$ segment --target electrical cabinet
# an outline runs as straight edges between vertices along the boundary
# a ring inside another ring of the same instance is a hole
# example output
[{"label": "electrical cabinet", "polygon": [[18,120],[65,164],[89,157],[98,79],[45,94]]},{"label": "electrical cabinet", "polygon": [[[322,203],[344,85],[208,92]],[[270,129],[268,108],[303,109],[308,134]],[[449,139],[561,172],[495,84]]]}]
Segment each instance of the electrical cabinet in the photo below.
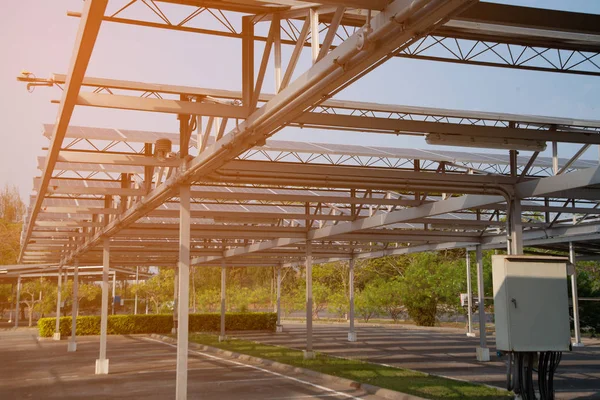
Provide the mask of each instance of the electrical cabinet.
[{"label": "electrical cabinet", "polygon": [[567,259],[560,257],[532,256],[508,256],[496,255],[492,257],[496,340],[496,350],[518,352],[560,351],[568,351],[570,347],[570,331],[567,274]]}]

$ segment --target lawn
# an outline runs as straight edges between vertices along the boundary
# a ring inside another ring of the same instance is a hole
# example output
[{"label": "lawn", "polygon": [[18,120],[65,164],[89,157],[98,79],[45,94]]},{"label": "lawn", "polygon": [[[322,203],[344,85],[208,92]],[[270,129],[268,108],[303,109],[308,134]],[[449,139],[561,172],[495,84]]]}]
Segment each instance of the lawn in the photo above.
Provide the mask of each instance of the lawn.
[{"label": "lawn", "polygon": [[302,351],[237,339],[231,339],[220,343],[217,336],[205,334],[192,334],[189,339],[193,342],[226,350],[275,361],[294,366],[304,368],[385,388],[430,399],[453,399],[476,400],[509,399],[513,397],[510,393],[485,386],[428,375],[417,371],[391,367],[355,360],[333,357],[318,353],[316,359],[310,360],[304,360]]}]

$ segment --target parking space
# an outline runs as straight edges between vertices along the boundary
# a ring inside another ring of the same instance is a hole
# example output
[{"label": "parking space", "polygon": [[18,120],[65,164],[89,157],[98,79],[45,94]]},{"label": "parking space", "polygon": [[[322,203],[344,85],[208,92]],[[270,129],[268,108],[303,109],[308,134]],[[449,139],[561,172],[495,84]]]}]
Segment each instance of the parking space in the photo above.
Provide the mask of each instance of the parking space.
[{"label": "parking space", "polygon": [[[364,359],[373,362],[418,370],[428,373],[497,386],[504,387],[506,378],[506,364],[495,355],[493,337],[488,339],[488,345],[491,349],[491,362],[483,363],[475,361],[475,348],[479,343],[479,338],[467,338],[462,330],[441,328],[423,329],[410,326],[361,326],[357,327],[358,341],[354,343],[347,342],[347,326],[340,324],[315,324],[313,346],[316,351],[338,356]],[[555,378],[556,395],[561,399],[600,399],[600,339],[585,339],[585,348],[574,348],[573,352],[565,353]],[[303,324],[293,323],[286,323],[282,334],[266,333],[249,333],[236,335],[251,340],[301,349],[305,346],[306,331]]]},{"label": "parking space", "polygon": [[[85,337],[80,339],[77,353],[68,353],[66,341],[57,342],[45,339],[38,340],[35,330],[0,331],[0,399],[167,399],[175,397],[176,350],[174,346],[140,336],[110,336],[108,343],[108,357],[110,361],[110,375],[94,376],[95,359],[98,355],[98,337]],[[188,397],[207,399],[268,399],[273,400],[322,398],[329,399],[377,399],[376,395],[365,395],[364,391],[334,384],[300,374],[286,375],[245,361],[241,362],[202,352],[190,351]]]}]

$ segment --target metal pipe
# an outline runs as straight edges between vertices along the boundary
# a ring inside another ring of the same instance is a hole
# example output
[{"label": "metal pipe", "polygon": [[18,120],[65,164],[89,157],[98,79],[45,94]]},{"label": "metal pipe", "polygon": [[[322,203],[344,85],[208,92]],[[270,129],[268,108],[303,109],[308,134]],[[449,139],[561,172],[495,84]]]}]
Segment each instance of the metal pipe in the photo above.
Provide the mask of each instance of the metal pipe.
[{"label": "metal pipe", "polygon": [[354,290],[354,270],[355,262],[354,258],[349,260],[349,329],[348,340],[353,342],[356,341],[355,323],[354,319],[355,315]]},{"label": "metal pipe", "polygon": [[277,298],[276,300],[277,322],[277,329],[281,331],[281,286],[282,280],[281,267],[278,267],[277,270],[276,294]]},{"label": "metal pipe", "polygon": [[79,286],[78,278],[78,262],[76,259],[74,262],[73,280],[72,297],[72,314],[71,335],[70,340],[68,346],[68,351],[72,352],[76,351],[77,344],[76,339],[77,315],[78,315],[78,284]]},{"label": "metal pipe", "polygon": [[473,297],[472,290],[471,267],[470,255],[470,251],[466,248],[466,257],[467,289],[467,295],[468,297],[467,302],[468,312],[467,310],[468,320],[468,331],[467,336],[473,336],[472,321],[472,295]]},{"label": "metal pipe", "polygon": [[107,330],[108,308],[108,295],[109,285],[108,280],[110,260],[110,238],[104,238],[103,245],[103,258],[102,291],[101,316],[100,350],[99,354],[99,358],[96,362],[96,374],[108,374],[109,361],[106,357],[107,343]]},{"label": "metal pipe", "polygon": [[15,316],[15,328],[19,327],[20,311],[20,299],[21,281],[21,277],[19,274],[17,281],[16,305],[15,310],[16,315]]},{"label": "metal pipe", "polygon": [[580,323],[579,308],[579,303],[577,282],[577,278],[576,257],[575,250],[572,242],[569,242],[569,258],[571,263],[573,267],[573,273],[571,277],[572,301],[574,324],[575,345],[581,345]]},{"label": "metal pipe", "polygon": [[136,266],[136,281],[135,279],[136,287],[136,291],[134,299],[134,315],[137,315],[138,311],[138,295],[139,275],[139,266]]},{"label": "metal pipe", "polygon": [[59,268],[57,279],[57,289],[56,312],[56,316],[55,325],[54,340],[60,340],[60,320],[61,300],[62,278],[62,267]]},{"label": "metal pipe", "polygon": [[221,265],[221,300],[220,315],[220,333],[219,340],[223,342],[226,338],[225,333],[225,324],[226,302],[226,267],[223,259]]},{"label": "metal pipe", "polygon": [[480,344],[480,348],[487,348],[486,333],[486,320],[484,300],[484,286],[483,273],[482,246],[477,244],[476,249],[477,277],[478,293],[478,300],[479,322]]},{"label": "metal pipe", "polygon": [[313,312],[313,304],[312,281],[312,245],[311,241],[307,241],[306,244],[306,333],[307,331],[305,358],[313,358],[313,340],[312,336],[313,330],[312,316]]},{"label": "metal pipe", "polygon": [[[179,189],[180,207],[180,225],[179,248],[179,261],[178,265],[179,273],[179,296],[183,299],[189,299],[190,257],[190,242],[191,238],[190,221],[190,185],[182,185]],[[189,315],[189,306],[188,301],[179,301],[178,306],[179,310],[178,315],[177,340],[176,392],[176,400],[187,400],[188,366]]]}]

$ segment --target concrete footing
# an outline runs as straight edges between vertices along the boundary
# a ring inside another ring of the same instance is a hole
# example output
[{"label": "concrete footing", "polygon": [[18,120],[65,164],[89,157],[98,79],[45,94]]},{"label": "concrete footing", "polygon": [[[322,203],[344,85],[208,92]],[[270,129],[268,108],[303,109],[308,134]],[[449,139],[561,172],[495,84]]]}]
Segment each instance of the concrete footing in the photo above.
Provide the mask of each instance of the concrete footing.
[{"label": "concrete footing", "polygon": [[53,336],[53,340],[60,341],[61,339],[61,334],[59,333],[54,333]]},{"label": "concrete footing", "polygon": [[283,326],[281,325],[277,325],[276,328],[276,333],[282,333],[283,331]]},{"label": "concrete footing", "polygon": [[583,343],[579,342],[580,343],[575,342],[573,344],[572,342],[572,347],[585,347]]},{"label": "concrete footing", "polygon": [[304,350],[303,352],[303,356],[305,360],[315,359],[316,355],[314,351],[308,351]]},{"label": "concrete footing", "polygon": [[357,333],[355,332],[348,332],[348,341],[351,342],[356,342],[357,340]]},{"label": "concrete footing", "polygon": [[477,360],[482,362],[486,362],[490,361],[490,357],[489,348],[476,347],[476,356]]},{"label": "concrete footing", "polygon": [[472,332],[467,332],[466,335],[468,337],[474,337],[472,338],[476,337],[476,334]]},{"label": "concrete footing", "polygon": [[98,359],[96,361],[95,375],[101,375],[108,374],[109,368],[109,359],[102,360]]},{"label": "concrete footing", "polygon": [[70,352],[76,352],[77,348],[77,342],[69,341],[67,351]]},{"label": "concrete footing", "polygon": [[219,342],[223,342],[227,340],[227,336],[219,335],[218,340]]}]

